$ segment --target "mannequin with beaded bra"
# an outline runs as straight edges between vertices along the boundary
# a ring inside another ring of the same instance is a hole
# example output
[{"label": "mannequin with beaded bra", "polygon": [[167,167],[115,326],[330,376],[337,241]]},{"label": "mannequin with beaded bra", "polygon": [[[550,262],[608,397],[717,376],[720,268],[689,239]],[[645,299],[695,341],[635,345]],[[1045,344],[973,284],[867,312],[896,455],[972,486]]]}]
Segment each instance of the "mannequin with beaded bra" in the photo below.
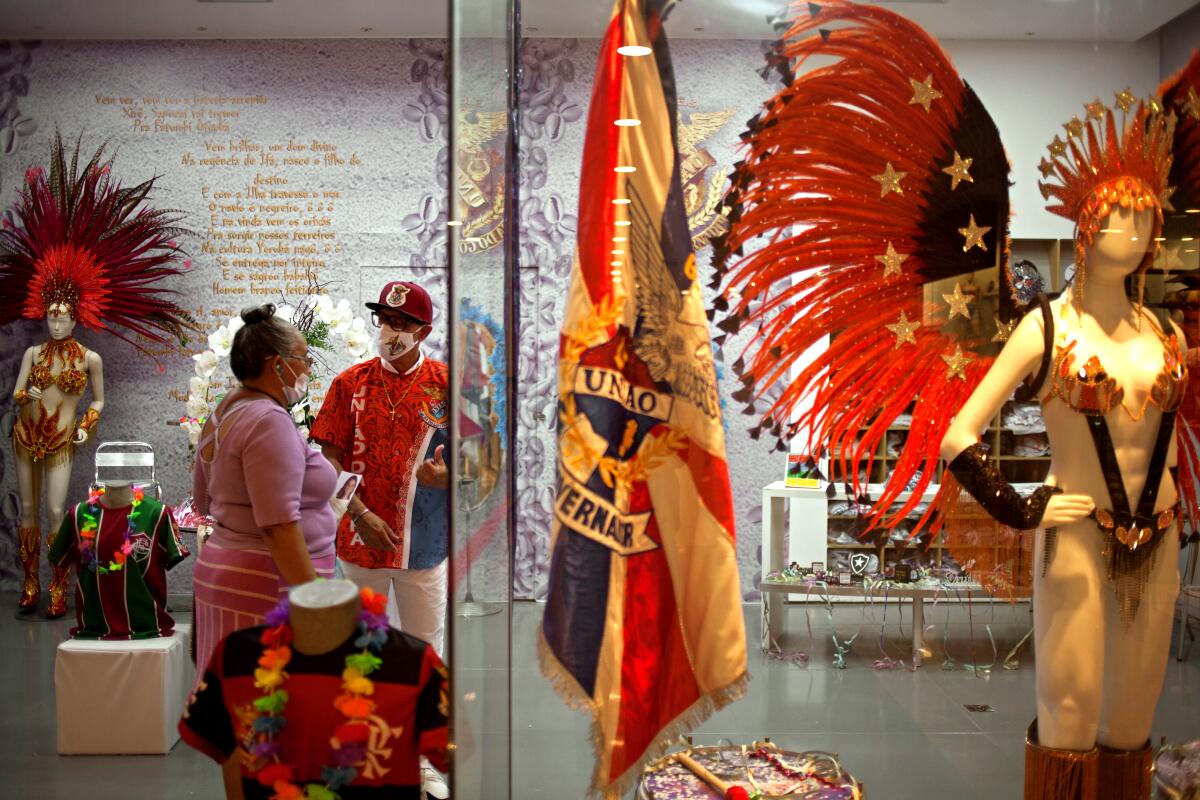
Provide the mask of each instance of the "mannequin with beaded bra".
[{"label": "mannequin with beaded bra", "polygon": [[[176,214],[151,208],[144,202],[154,185],[153,179],[125,188],[112,177],[111,163],[101,147],[80,169],[78,141],[70,159],[56,133],[47,167],[31,167],[13,210],[15,224],[0,231],[0,285],[24,287],[0,298],[0,326],[21,319],[45,319],[50,339],[25,351],[12,396],[19,410],[12,436],[22,505],[17,547],[24,571],[24,585],[18,605],[24,614],[36,610],[40,599],[41,487],[46,486],[47,530],[55,530],[63,517],[76,447],[93,436],[105,404],[102,358],[71,336],[77,324],[114,335],[140,348],[132,336],[151,342],[184,341],[184,331],[195,327],[189,316],[155,283],[180,272],[173,264],[180,252],[175,240],[190,233],[178,226]],[[61,617],[66,611],[68,569],[52,565],[48,618]],[[84,390],[91,384],[91,400],[79,419]],[[112,326],[128,329],[130,336]]]},{"label": "mannequin with beaded bra", "polygon": [[[1150,312],[1141,302],[1141,279],[1153,258],[1162,226],[1175,116],[1155,112],[1118,92],[1118,103],[1127,113],[1118,131],[1111,110],[1089,104],[1089,122],[1051,145],[1051,159],[1043,162],[1043,194],[1056,202],[1048,208],[1076,223],[1076,275],[1066,293],[1026,315],[942,439],[942,453],[955,477],[997,520],[1018,530],[1034,529],[1034,632],[1037,661],[1037,718],[1027,735],[1025,798],[1150,797],[1150,728],[1164,676],[1180,579],[1177,558],[1183,509],[1173,471],[1180,457],[1177,418],[1188,386],[1185,334],[1174,322]],[[1019,497],[1007,483],[976,436],[1016,389],[1040,400],[1052,454],[1049,477],[1031,496]]]}]

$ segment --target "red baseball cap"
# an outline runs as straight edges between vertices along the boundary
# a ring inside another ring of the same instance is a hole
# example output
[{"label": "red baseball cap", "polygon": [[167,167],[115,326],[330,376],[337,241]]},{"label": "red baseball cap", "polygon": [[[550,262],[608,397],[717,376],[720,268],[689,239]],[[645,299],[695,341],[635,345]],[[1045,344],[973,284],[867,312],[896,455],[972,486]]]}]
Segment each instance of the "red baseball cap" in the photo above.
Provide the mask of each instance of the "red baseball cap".
[{"label": "red baseball cap", "polygon": [[421,286],[409,281],[394,281],[386,284],[382,289],[377,303],[365,303],[365,306],[373,311],[392,311],[401,313],[423,324],[432,324],[432,304],[430,296]]}]

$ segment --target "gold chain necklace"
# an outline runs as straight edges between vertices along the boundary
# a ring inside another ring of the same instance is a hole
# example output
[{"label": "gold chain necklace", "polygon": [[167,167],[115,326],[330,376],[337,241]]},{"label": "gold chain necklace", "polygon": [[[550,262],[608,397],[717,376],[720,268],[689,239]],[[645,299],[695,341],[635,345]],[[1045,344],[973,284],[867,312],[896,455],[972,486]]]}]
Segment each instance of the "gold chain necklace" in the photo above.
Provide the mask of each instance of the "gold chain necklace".
[{"label": "gold chain necklace", "polygon": [[407,399],[416,380],[423,362],[413,367],[413,373],[406,386],[404,394],[397,403],[392,401],[386,385],[386,380],[381,359],[379,363],[379,375],[380,383],[385,395],[385,398],[389,406],[389,419],[394,422],[396,412],[402,403]]}]

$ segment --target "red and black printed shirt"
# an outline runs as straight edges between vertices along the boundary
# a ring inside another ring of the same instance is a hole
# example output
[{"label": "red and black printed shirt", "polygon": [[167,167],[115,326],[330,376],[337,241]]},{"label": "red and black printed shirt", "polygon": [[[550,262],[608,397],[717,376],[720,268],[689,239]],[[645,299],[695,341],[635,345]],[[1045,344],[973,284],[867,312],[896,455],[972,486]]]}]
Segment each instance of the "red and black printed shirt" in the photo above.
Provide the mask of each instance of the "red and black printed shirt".
[{"label": "red and black printed shirt", "polygon": [[[448,674],[439,657],[427,643],[394,629],[379,653],[383,665],[369,676],[374,684],[375,713],[369,718],[371,731],[365,760],[356,766],[358,778],[337,792],[343,800],[389,798],[417,800],[420,796],[419,756],[425,755],[436,768],[446,770]],[[254,742],[253,724],[258,714],[252,703],[264,693],[254,686],[254,671],[264,648],[260,642],[262,625],[233,632],[218,645],[178,727],[184,742],[221,763],[236,754],[243,767],[242,785],[247,800],[267,799],[275,792],[247,775],[247,767],[258,768],[249,752]],[[276,739],[282,746],[283,760],[294,767],[296,784],[321,783],[321,767],[333,762],[329,739],[345,718],[333,705],[341,691],[345,656],[361,651],[353,645],[358,632],[329,653],[311,656],[293,649],[284,686],[290,697],[283,713],[287,723]]]},{"label": "red and black printed shirt", "polygon": [[429,569],[445,561],[448,551],[447,520],[445,491],[419,486],[415,475],[418,464],[431,456],[437,445],[448,442],[447,365],[423,356],[408,374],[398,374],[377,357],[349,368],[333,379],[309,435],[312,441],[342,450],[342,469],[364,476],[357,496],[401,537],[402,545],[394,551],[367,546],[355,530],[349,515],[343,516],[337,532],[337,557],[365,568]]}]

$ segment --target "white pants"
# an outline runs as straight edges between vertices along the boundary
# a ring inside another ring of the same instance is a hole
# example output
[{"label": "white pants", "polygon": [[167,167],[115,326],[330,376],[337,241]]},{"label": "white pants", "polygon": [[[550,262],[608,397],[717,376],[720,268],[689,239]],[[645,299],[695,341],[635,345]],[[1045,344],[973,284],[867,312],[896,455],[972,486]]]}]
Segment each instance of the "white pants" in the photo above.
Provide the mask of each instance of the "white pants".
[{"label": "white pants", "polygon": [[380,594],[387,594],[390,598],[388,609],[389,625],[429,643],[441,657],[443,650],[443,640],[447,603],[447,588],[448,560],[433,568],[421,569],[366,568],[338,559],[344,577],[361,587],[367,587]]}]

